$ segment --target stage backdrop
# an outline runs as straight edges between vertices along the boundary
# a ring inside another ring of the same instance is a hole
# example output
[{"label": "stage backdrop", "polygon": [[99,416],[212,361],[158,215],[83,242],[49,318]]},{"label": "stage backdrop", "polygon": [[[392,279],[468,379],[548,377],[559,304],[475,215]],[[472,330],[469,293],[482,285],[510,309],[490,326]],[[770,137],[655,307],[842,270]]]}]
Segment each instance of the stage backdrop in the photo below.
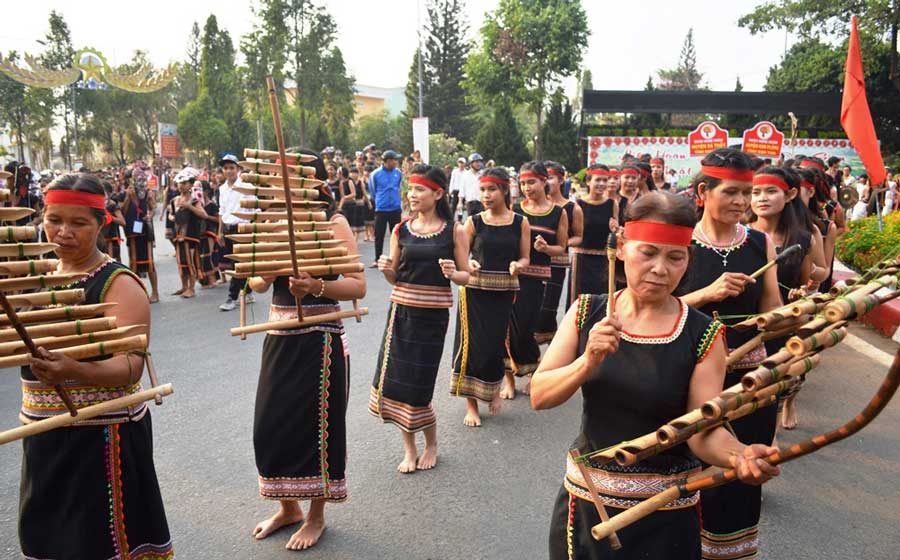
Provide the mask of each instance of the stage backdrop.
[{"label": "stage backdrop", "polygon": [[[663,157],[666,162],[666,178],[670,169],[674,169],[678,176],[678,184],[680,188],[687,187],[692,177],[698,173],[702,156],[690,157],[687,137],[625,137],[591,136],[588,140],[588,164],[601,163],[610,166],[619,165],[623,156],[627,154],[638,156],[647,152],[654,157]],[[852,167],[854,176],[864,172],[864,168],[859,157],[847,139],[798,139],[793,154],[819,157],[825,160],[835,155],[843,160],[841,165],[848,164]],[[742,144],[743,138],[729,137],[727,145]],[[786,139],[782,150],[786,157],[790,157],[791,149]]]}]

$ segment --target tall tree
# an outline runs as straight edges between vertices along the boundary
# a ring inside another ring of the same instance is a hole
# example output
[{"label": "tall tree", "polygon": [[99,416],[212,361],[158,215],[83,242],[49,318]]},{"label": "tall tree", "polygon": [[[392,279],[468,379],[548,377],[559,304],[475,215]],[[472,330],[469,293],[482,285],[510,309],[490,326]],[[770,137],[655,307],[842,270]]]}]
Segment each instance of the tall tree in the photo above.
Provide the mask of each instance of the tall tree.
[{"label": "tall tree", "polygon": [[502,102],[493,107],[493,112],[477,134],[475,140],[475,149],[487,158],[495,160],[499,165],[517,166],[530,159],[530,155],[515,117],[508,103]]},{"label": "tall tree", "polygon": [[[41,64],[47,68],[57,70],[72,67],[75,51],[71,39],[71,34],[63,15],[51,9],[48,22],[49,28],[42,43],[47,47],[40,57]],[[76,117],[73,111],[73,106],[77,93],[73,84],[62,88],[53,88],[53,103],[59,116],[63,121],[66,139],[72,138],[71,131],[77,126]],[[63,146],[63,153],[66,163],[71,167],[72,163],[71,142],[66,142]]]},{"label": "tall tree", "polygon": [[[545,103],[549,92],[565,78],[574,75],[579,68],[589,33],[586,15],[579,0],[500,0],[498,8],[487,15],[480,31],[481,45],[468,57],[465,67],[466,78],[463,83],[470,95],[488,104],[511,103],[525,103],[534,117],[537,131],[541,128]],[[540,139],[535,142],[535,157],[542,158]]]},{"label": "tall tree", "polygon": [[579,149],[579,136],[578,123],[574,120],[572,106],[560,87],[551,96],[549,110],[539,135],[544,149],[544,158],[562,163],[566,168],[573,171],[580,168]]},{"label": "tall tree", "polygon": [[282,104],[284,100],[283,93],[285,54],[283,36],[278,33],[268,33],[266,29],[280,26],[280,22],[275,22],[265,19],[276,14],[254,8],[253,13],[259,19],[252,32],[242,38],[240,48],[244,58],[244,65],[240,70],[241,79],[248,96],[249,115],[256,123],[257,148],[263,149],[266,134],[263,128],[263,121],[271,118],[269,107],[266,77],[271,75],[276,83],[276,89]]},{"label": "tall tree", "polygon": [[703,75],[697,68],[696,52],[693,40],[693,31],[691,27],[685,37],[677,66],[672,69],[658,69],[658,74],[660,82],[658,88],[662,90],[689,91],[707,89],[701,86]]},{"label": "tall tree", "polygon": [[187,47],[185,60],[180,63],[178,72],[174,81],[175,83],[173,104],[176,111],[184,107],[191,101],[197,98],[199,86],[199,77],[201,70],[201,32],[198,24],[195,20],[192,25]]},{"label": "tall tree", "polygon": [[470,47],[465,38],[468,32],[468,28],[463,19],[464,7],[460,0],[429,0],[427,7],[429,20],[425,28],[426,33],[425,48],[423,60],[430,78],[425,96],[430,132],[441,133],[467,141],[472,129],[469,119],[471,108],[466,102],[462,82],[465,77],[464,66]]},{"label": "tall tree", "polygon": [[[54,100],[51,92],[45,89],[28,87],[0,73],[0,97],[3,101],[0,105],[0,126],[8,130],[11,138],[15,138],[16,150],[16,156],[19,161],[26,161],[25,147],[33,134],[50,127],[52,123]],[[15,51],[10,51],[5,58],[14,64],[19,58]]]}]

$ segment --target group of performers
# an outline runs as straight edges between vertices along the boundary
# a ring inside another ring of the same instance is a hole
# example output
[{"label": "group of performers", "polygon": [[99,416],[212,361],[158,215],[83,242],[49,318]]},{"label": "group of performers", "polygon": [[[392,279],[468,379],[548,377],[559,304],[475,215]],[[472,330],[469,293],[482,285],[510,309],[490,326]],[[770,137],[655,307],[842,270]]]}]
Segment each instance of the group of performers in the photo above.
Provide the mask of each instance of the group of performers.
[{"label": "group of performers", "polygon": [[[393,228],[389,252],[378,259],[378,270],[393,287],[367,408],[374,416],[399,427],[405,451],[397,470],[405,474],[436,467],[438,457],[436,416],[432,401],[454,300],[452,284],[459,286],[449,392],[466,400],[465,426],[480,426],[479,401],[496,415],[503,399],[515,397],[515,376],[530,376],[526,389],[536,410],[557,407],[581,389],[584,415],[573,447],[585,453],[642,435],[712,398],[766,358],[764,344],[727,367],[726,353],[752,339],[755,333],[727,328],[731,321],[764,312],[830,281],[836,228],[827,210],[830,198],[822,161],[808,157],[792,167],[767,167],[736,149],[720,149],[706,156],[686,198],[667,192],[656,179],[665,168],[662,160],[628,162],[614,169],[598,164],[587,169],[585,195],[572,202],[559,195],[565,168],[554,162],[527,162],[519,172],[523,200],[511,206],[509,176],[503,168],[490,168],[479,178],[483,210],[456,224],[448,201],[448,178],[440,168],[419,164],[409,178],[409,218]],[[720,428],[695,435],[690,441],[630,467],[589,463],[585,472],[568,463],[550,523],[550,558],[752,558],[757,554],[762,483],[779,473],[761,458],[773,452],[777,410],[773,406],[731,423],[733,432]],[[31,558],[169,558],[173,555],[153,465],[149,411],[144,406],[25,440],[19,529],[24,553]],[[279,502],[278,511],[255,527],[252,535],[261,540],[284,526],[301,524],[286,543],[290,550],[315,546],[325,529],[324,504],[347,499],[346,432],[350,351],[340,320],[268,332],[263,347],[252,432],[261,497]],[[50,241],[60,245],[61,270],[84,272],[89,302],[114,302],[119,324],[149,324],[149,306],[135,276],[96,249],[99,231],[107,225],[102,186],[88,175],[68,175],[50,186],[44,220]],[[45,350],[23,373],[23,421],[65,412],[49,387],[62,381],[85,403],[131,392],[141,385],[142,356],[130,354],[82,364]],[[300,300],[304,317],[332,313],[342,302],[364,298],[367,290],[364,273],[313,277],[302,272],[294,277],[253,277],[247,284],[255,292],[273,291],[269,320],[296,319]],[[737,468],[740,482],[681,498],[621,532],[621,552],[591,538],[590,528],[601,520],[587,488],[595,485],[610,517],[698,471],[703,464]],[[203,258],[197,243],[204,231],[193,224],[211,215],[191,193],[194,177],[184,177],[171,204],[185,295]],[[359,191],[340,192],[342,206],[326,181],[318,191],[335,236],[355,255]],[[750,275],[775,257],[780,248],[801,245],[792,258],[755,279]],[[615,293],[608,293],[608,241],[616,238]],[[329,170],[316,159],[316,178],[329,181]],[[557,311],[564,292],[568,311],[557,325]],[[125,219],[140,213],[133,203],[122,211]],[[424,450],[417,449],[417,432],[424,432]],[[53,197],[60,190],[79,196]],[[541,357],[540,342],[550,343]]]}]

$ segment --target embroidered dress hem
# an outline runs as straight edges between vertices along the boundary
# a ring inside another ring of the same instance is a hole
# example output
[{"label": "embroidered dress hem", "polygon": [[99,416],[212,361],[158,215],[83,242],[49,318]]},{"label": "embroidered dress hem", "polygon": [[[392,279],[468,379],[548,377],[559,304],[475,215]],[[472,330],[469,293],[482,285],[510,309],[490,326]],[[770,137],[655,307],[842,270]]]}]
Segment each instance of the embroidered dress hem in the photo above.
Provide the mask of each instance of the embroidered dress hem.
[{"label": "embroidered dress hem", "polygon": [[329,502],[343,502],[348,499],[346,479],[323,481],[322,476],[298,477],[290,477],[270,478],[258,476],[260,497],[269,500],[299,500],[324,499]]}]

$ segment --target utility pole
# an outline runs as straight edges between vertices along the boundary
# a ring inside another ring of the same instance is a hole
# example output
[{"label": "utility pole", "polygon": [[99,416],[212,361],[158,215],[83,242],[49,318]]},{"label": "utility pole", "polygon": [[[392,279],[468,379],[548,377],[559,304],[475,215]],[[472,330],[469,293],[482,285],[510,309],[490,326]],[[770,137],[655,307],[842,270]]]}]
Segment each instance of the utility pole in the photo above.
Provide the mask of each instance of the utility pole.
[{"label": "utility pole", "polygon": [[421,32],[421,0],[417,0],[417,39],[418,45],[417,49],[418,55],[418,115],[420,118],[424,116],[423,103],[423,66]]}]

